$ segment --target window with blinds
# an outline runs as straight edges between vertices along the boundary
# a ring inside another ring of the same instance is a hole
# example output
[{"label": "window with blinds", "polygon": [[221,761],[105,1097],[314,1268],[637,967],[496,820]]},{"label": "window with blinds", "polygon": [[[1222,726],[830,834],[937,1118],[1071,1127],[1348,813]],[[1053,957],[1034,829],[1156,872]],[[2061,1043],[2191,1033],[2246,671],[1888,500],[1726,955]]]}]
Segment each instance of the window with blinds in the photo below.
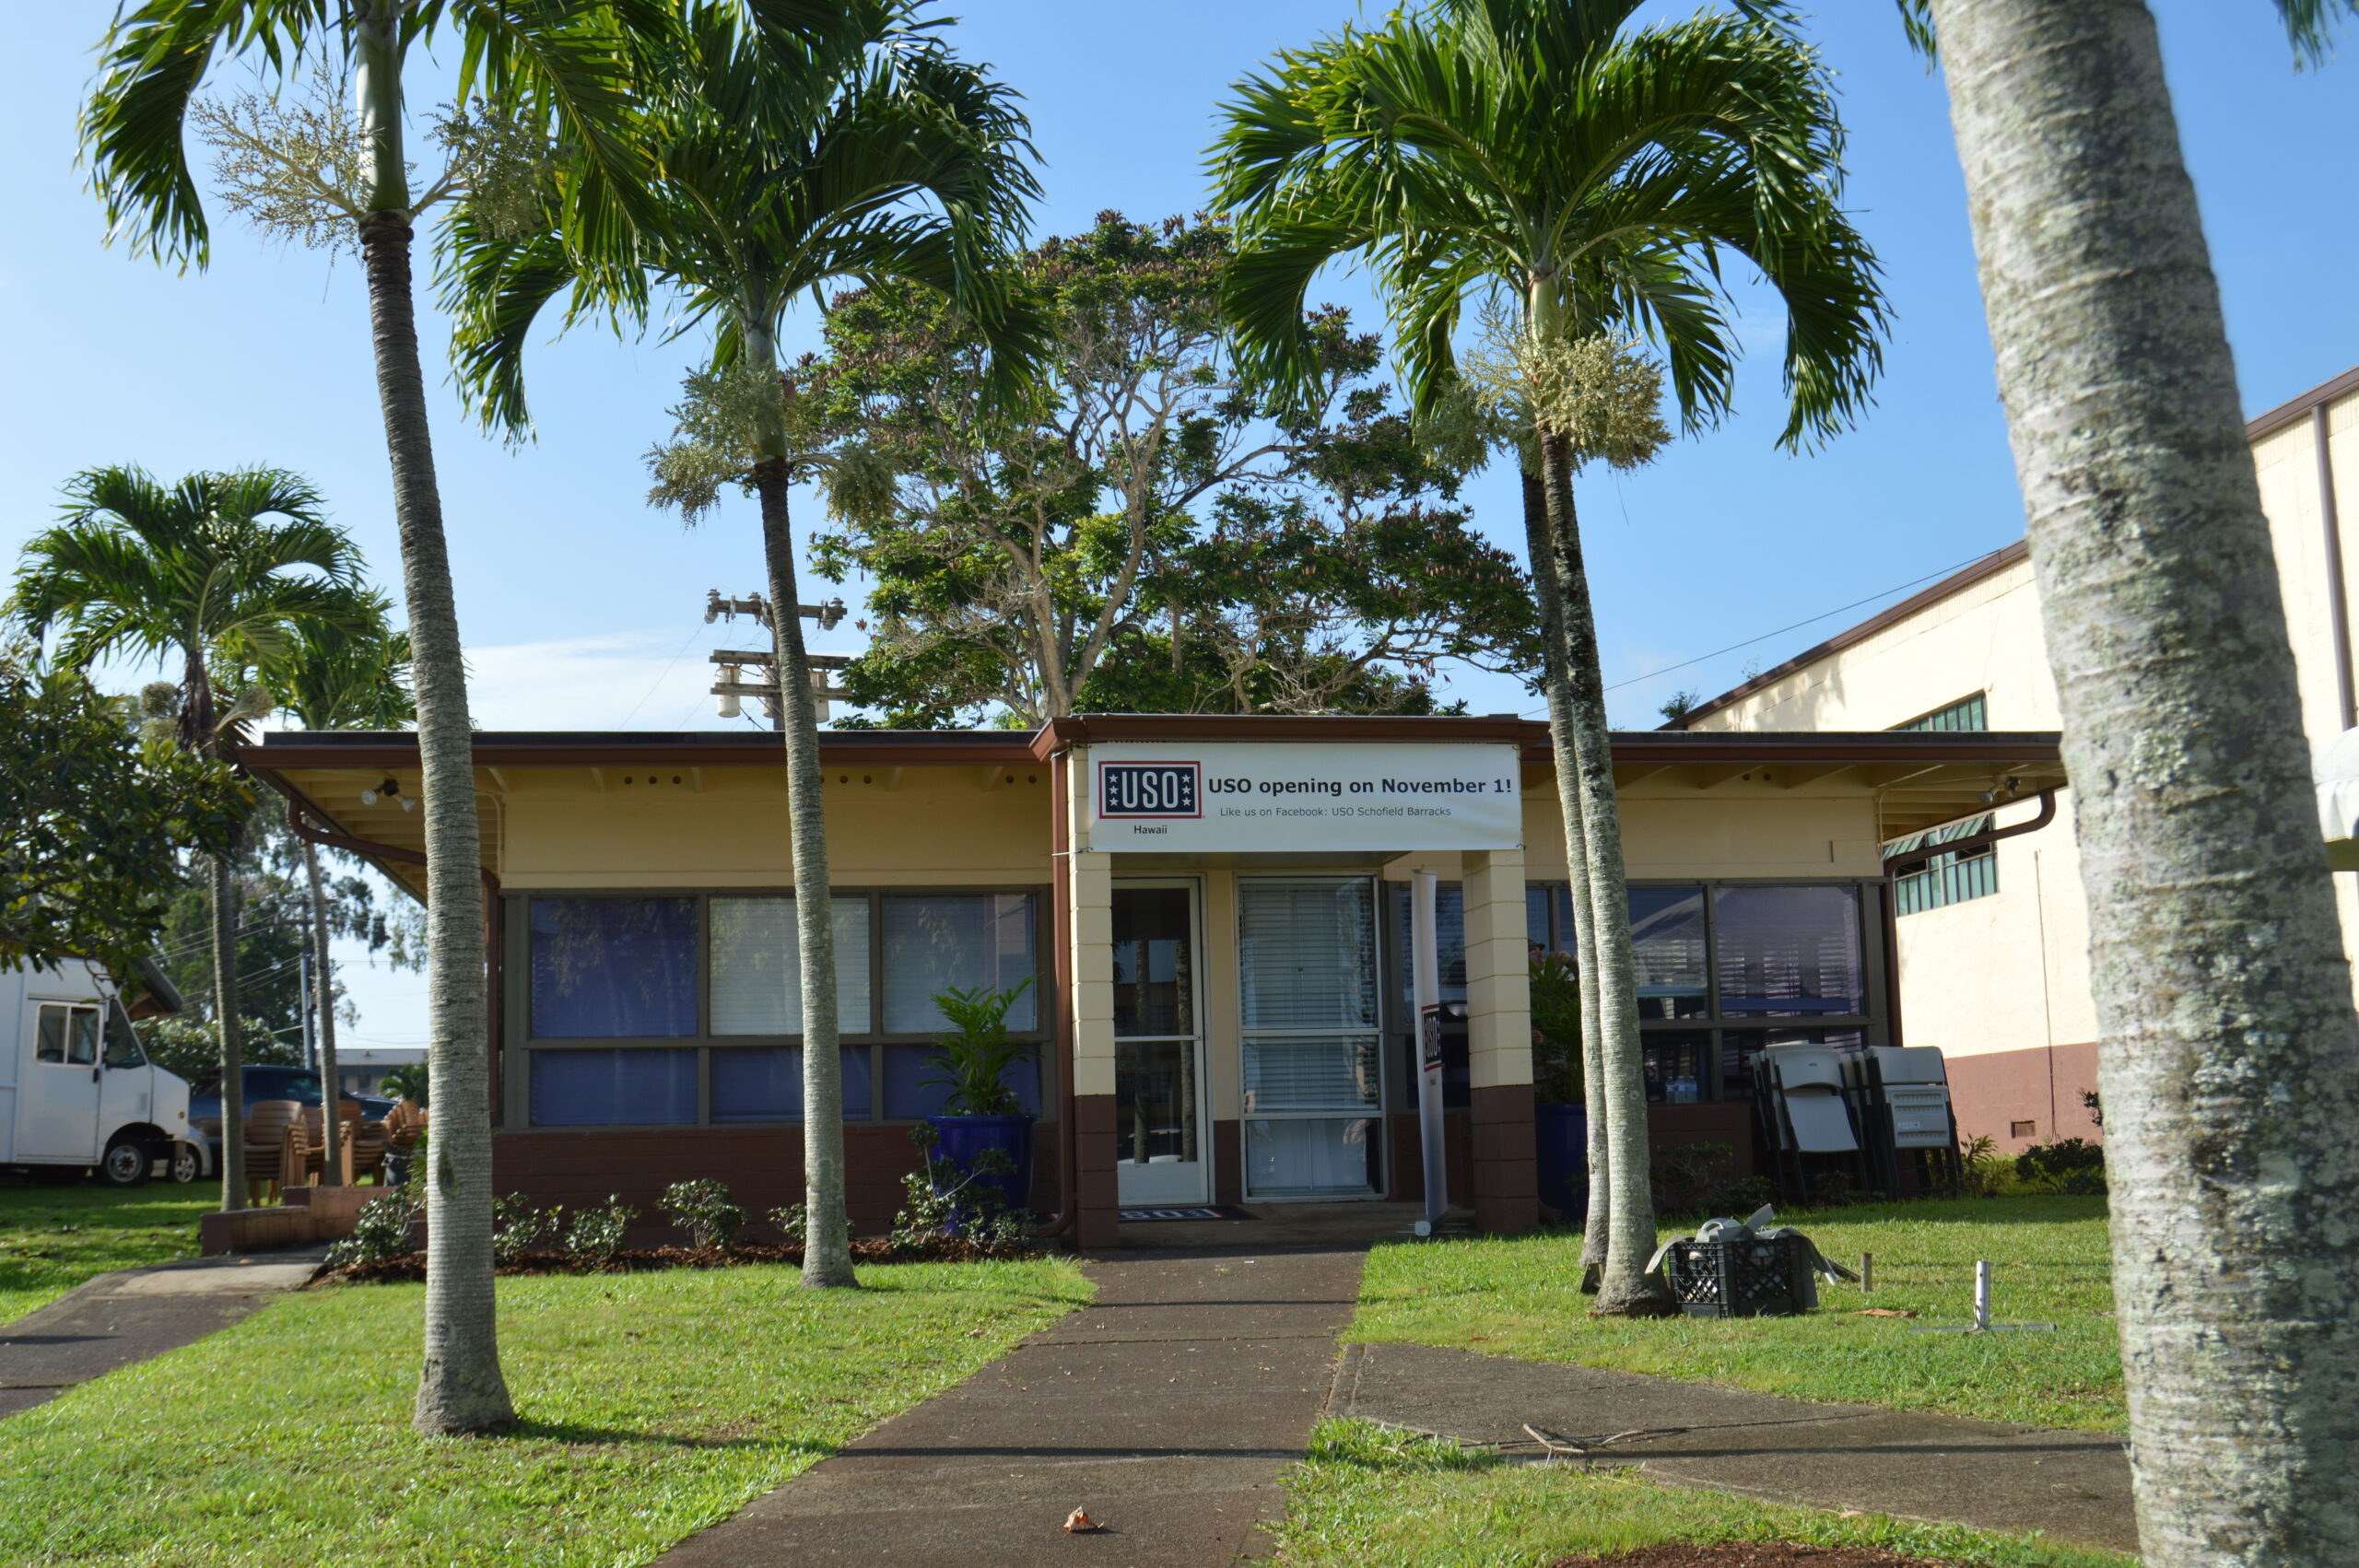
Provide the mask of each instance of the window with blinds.
[{"label": "window with blinds", "polygon": [[1304,882],[1245,879],[1238,883],[1238,923],[1242,1024],[1245,1030],[1309,1032],[1372,1031],[1378,1027],[1374,907],[1370,884],[1363,880]]},{"label": "window with blinds", "polygon": [[[781,896],[743,897],[713,896],[710,901],[710,1033],[715,1036],[801,1036],[804,1025],[798,934],[794,899]],[[832,900],[839,1028],[844,1034],[867,1034],[871,1027],[870,982],[871,937],[868,898],[858,896]]]},{"label": "window with blinds", "polygon": [[[933,998],[953,988],[1008,989],[1036,977],[1035,901],[1024,894],[931,895],[883,896],[883,1025],[886,1033],[933,1033],[948,1026]],[[1024,1033],[1038,1027],[1038,987],[1027,989],[1007,1012],[1009,1029]]]}]

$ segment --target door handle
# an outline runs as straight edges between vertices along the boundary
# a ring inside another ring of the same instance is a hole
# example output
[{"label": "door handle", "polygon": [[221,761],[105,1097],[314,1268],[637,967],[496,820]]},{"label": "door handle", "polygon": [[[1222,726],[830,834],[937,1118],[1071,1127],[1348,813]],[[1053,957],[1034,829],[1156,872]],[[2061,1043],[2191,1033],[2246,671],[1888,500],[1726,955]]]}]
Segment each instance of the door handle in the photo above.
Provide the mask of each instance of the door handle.
[{"label": "door handle", "polygon": [[102,1069],[96,1067],[92,1068],[92,1081],[95,1082],[100,1082],[102,1075]]}]

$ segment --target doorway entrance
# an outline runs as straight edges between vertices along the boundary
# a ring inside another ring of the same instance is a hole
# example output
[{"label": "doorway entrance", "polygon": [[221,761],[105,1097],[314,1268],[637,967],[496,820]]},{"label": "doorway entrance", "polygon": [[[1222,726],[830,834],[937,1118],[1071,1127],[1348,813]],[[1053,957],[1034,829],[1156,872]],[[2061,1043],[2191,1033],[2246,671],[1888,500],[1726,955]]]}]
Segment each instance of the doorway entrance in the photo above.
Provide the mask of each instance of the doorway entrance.
[{"label": "doorway entrance", "polygon": [[1125,1209],[1202,1203],[1211,1199],[1210,1166],[1204,1129],[1203,1058],[1199,966],[1199,896],[1193,881],[1118,881],[1111,891],[1116,1051],[1116,1148],[1119,1201]]},{"label": "doorway entrance", "polygon": [[1242,877],[1238,884],[1246,1197],[1312,1199],[1372,1198],[1383,1193],[1383,1108],[1374,883],[1363,877]]}]

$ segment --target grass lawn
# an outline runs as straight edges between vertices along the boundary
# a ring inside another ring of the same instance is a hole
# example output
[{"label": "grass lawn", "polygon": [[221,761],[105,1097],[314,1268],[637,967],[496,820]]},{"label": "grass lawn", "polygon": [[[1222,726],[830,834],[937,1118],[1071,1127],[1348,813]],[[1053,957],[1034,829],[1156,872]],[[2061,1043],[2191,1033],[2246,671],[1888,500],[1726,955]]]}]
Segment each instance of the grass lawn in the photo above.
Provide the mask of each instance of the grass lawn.
[{"label": "grass lawn", "polygon": [[74,1187],[0,1186],[0,1325],[29,1313],[97,1274],[197,1255],[197,1219],[218,1205],[218,1184],[202,1182],[186,1186],[159,1182],[131,1189],[106,1188],[94,1184]]},{"label": "grass lawn", "polygon": [[956,1383],[1021,1338],[1086,1301],[1091,1287],[1067,1262],[1041,1261],[863,1267],[860,1292],[807,1292],[786,1266],[500,1280],[502,1358],[522,1425],[500,1438],[421,1440],[407,1426],[417,1372],[423,1286],[347,1286],[293,1294],[229,1329],[0,1422],[0,1561],[10,1564],[284,1565],[637,1565],[788,1479],[886,1417]]},{"label": "grass lawn", "polygon": [[1293,1568],[1376,1564],[1441,1568],[1535,1568],[1573,1553],[1604,1553],[1660,1543],[1778,1540],[1823,1546],[1869,1546],[1978,1568],[2135,1568],[2135,1559],[2106,1550],[1874,1515],[1848,1515],[1659,1485],[1626,1472],[1516,1461],[1354,1422],[1328,1422],[1317,1433],[1309,1458],[1288,1473],[1288,1510],[1277,1561]]},{"label": "grass lawn", "polygon": [[[1873,1295],[1848,1284],[1821,1287],[1821,1309],[1803,1316],[1740,1319],[1602,1320],[1589,1317],[1590,1299],[1579,1293],[1580,1236],[1568,1233],[1380,1246],[1371,1254],[1350,1340],[1414,1341],[1700,1381],[1819,1400],[1857,1402],[2072,1429],[2118,1433],[2126,1428],[2103,1198],[2024,1197],[1853,1207],[1790,1217],[1828,1257],[1856,1269],[1862,1250],[1875,1254]],[[2053,1322],[2056,1332],[1979,1335],[1911,1333],[1914,1326],[1969,1322],[1975,1259],[1993,1262],[1993,1317],[2000,1322]],[[1868,1305],[1919,1312],[1914,1321],[1855,1316]]]}]

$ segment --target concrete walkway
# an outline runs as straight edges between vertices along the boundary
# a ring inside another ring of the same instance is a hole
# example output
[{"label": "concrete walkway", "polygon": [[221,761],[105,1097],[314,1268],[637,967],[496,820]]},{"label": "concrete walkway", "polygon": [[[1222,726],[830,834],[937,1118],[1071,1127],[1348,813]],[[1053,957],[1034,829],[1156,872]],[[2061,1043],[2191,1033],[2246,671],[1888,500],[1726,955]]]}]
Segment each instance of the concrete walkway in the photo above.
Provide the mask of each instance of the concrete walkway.
[{"label": "concrete walkway", "polygon": [[[2061,1540],[2136,1550],[2128,1458],[2120,1441],[2110,1437],[1850,1405],[1821,1404],[1622,1373],[1404,1343],[1348,1345],[1335,1383],[1334,1414],[1379,1421],[1536,1456],[1540,1448],[1524,1426],[1584,1445],[1592,1463],[1632,1465],[1661,1480],[1825,1508],[1858,1510],[2004,1530],[2042,1530]],[[1597,1446],[1596,1439],[1640,1432],[1654,1433]]]},{"label": "concrete walkway", "polygon": [[244,1257],[207,1257],[107,1274],[90,1279],[53,1303],[0,1328],[0,1418],[27,1410],[107,1372],[191,1343],[254,1312],[273,1295],[306,1283],[326,1255],[324,1246]]},{"label": "concrete walkway", "polygon": [[[830,1563],[957,1562],[963,1568],[1039,1568],[1044,1562],[1175,1568],[1226,1563],[1255,1549],[1259,1525],[1283,1515],[1282,1469],[1300,1457],[1332,1389],[1335,1337],[1354,1313],[1365,1248],[1131,1253],[1088,1263],[1098,1297],[955,1388],[910,1410],[659,1560],[665,1568],[770,1568]],[[1076,1505],[1106,1527],[1099,1533],[1070,1536],[1060,1527]]]}]

